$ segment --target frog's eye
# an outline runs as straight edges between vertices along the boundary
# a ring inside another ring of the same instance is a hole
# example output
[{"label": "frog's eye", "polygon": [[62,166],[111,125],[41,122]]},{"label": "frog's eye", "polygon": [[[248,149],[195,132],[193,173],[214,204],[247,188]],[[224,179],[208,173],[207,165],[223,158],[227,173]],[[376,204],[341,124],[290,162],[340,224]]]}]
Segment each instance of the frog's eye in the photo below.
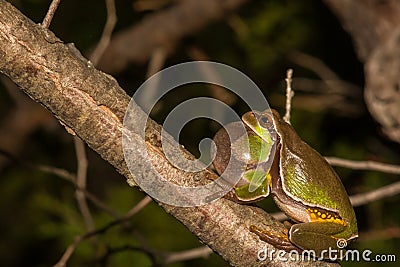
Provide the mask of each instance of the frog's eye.
[{"label": "frog's eye", "polygon": [[264,115],[259,118],[260,127],[261,126],[263,128],[268,129],[272,127],[273,127],[273,121],[272,116],[266,115]]}]

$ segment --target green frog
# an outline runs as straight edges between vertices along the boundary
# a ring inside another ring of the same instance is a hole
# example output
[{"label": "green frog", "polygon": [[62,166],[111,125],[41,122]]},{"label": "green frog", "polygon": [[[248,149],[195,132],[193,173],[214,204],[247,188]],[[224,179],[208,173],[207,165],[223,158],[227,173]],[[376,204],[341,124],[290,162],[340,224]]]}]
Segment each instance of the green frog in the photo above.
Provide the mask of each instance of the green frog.
[{"label": "green frog", "polygon": [[[356,217],[347,193],[340,179],[328,162],[315,150],[303,141],[289,124],[282,119],[276,110],[267,110],[263,112],[251,111],[243,115],[242,118],[247,134],[235,135],[231,144],[226,131],[222,128],[214,137],[217,151],[213,164],[217,172],[221,175],[227,166],[227,160],[231,159],[240,166],[241,176],[233,191],[237,201],[243,203],[257,201],[271,194],[276,204],[294,223],[285,231],[281,233],[272,233],[251,225],[250,230],[256,234],[263,240],[282,249],[313,250],[317,253],[330,249],[343,249],[337,245],[339,241],[348,241],[354,239],[358,236]],[[249,145],[245,153],[240,153],[244,145]]]}]

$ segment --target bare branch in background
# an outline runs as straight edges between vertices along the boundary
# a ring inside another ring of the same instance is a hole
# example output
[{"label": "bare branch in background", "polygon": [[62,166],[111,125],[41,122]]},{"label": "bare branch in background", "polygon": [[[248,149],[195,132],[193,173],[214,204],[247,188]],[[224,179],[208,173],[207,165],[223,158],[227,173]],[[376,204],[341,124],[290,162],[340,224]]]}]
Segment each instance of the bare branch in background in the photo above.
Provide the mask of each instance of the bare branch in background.
[{"label": "bare branch in background", "polygon": [[371,191],[370,192],[362,193],[355,195],[354,195],[350,198],[352,205],[357,206],[366,205],[364,204],[370,203],[377,200],[393,196],[399,194],[400,194],[400,182],[397,182]]},{"label": "bare branch in background", "polygon": [[303,67],[312,71],[319,76],[322,80],[326,81],[335,80],[340,80],[340,78],[321,60],[312,56],[297,51],[293,51],[288,56],[290,60],[298,65]]},{"label": "bare branch in background", "polygon": [[[380,124],[383,132],[390,139],[400,144],[400,78],[399,74],[400,66],[400,53],[399,49],[400,29],[399,24],[391,33],[391,34],[387,40],[378,46],[377,46],[367,62],[365,67],[366,81],[366,86],[364,94],[365,100],[369,111]],[[399,18],[400,16],[400,9],[399,11]]]},{"label": "bare branch in background", "polygon": [[150,60],[146,76],[148,78],[155,74],[163,68],[166,58],[166,53],[162,47],[159,47],[154,50],[150,58]]},{"label": "bare branch in background", "polygon": [[205,246],[201,247],[200,247],[184,251],[176,252],[174,253],[170,253],[164,256],[164,264],[168,264],[181,261],[189,260],[199,258],[206,258],[210,256],[213,252],[209,247]]},{"label": "bare branch in background", "polygon": [[399,49],[398,50],[400,31],[400,1],[396,0],[377,1],[373,0],[356,1],[340,0],[323,0],[338,17],[343,27],[351,36],[355,44],[355,50],[361,62],[365,63],[365,76],[366,84],[364,92],[364,98],[369,111],[373,116],[382,126],[382,130],[388,138],[400,144],[400,89],[399,91],[400,77],[398,74],[400,64]]},{"label": "bare branch in background", "polygon": [[303,95],[299,96],[294,99],[294,105],[298,108],[319,111],[330,109],[338,113],[348,116],[358,116],[363,110],[363,106],[360,99],[362,98],[362,90],[361,88],[343,80],[321,60],[310,55],[296,51],[290,53],[288,57],[292,62],[300,66],[313,72],[320,77],[322,81],[303,78],[295,78],[294,83],[297,91],[312,93],[312,95]]},{"label": "bare branch in background", "polygon": [[398,227],[386,227],[382,229],[381,229],[364,232],[359,233],[360,235],[359,240],[363,242],[373,241],[382,240],[386,240],[400,238],[400,228]]},{"label": "bare branch in background", "polygon": [[64,169],[59,168],[52,166],[31,163],[18,159],[10,153],[0,149],[0,155],[2,155],[9,160],[24,167],[34,169],[39,171],[57,176],[73,184],[78,190],[82,191],[91,202],[95,206],[104,211],[114,218],[120,218],[121,216],[115,211],[109,207],[96,196],[92,193],[84,189],[78,187],[76,181],[76,175]]},{"label": "bare branch in background", "polygon": [[113,221],[101,228],[89,231],[83,235],[77,236],[72,244],[70,244],[58,262],[53,267],[63,267],[65,266],[75,250],[81,242],[97,235],[102,234],[106,232],[113,227],[119,225],[124,222],[131,218],[142,209],[149,203],[151,202],[151,197],[146,196],[135,206],[131,210],[126,213],[126,215],[119,219]]},{"label": "bare branch in background", "polygon": [[[238,99],[235,94],[228,90],[220,86],[213,84],[207,83],[206,85],[209,90],[209,93],[212,97],[225,103],[229,106],[234,106]],[[187,52],[191,59],[197,61],[209,61],[210,59],[207,54],[198,47],[194,46],[190,46]],[[216,77],[216,73],[205,67],[202,67],[200,70],[202,74],[206,79],[211,80],[222,80],[218,77]],[[216,115],[217,113],[220,111],[216,111]]]},{"label": "bare branch in background", "polygon": [[90,57],[90,59],[93,64],[93,65],[97,66],[98,63],[100,59],[109,45],[113,31],[117,22],[117,16],[115,6],[115,1],[113,0],[106,0],[107,18],[100,40],[92,53]]},{"label": "bare branch in background", "polygon": [[201,1],[195,0],[185,0],[167,9],[149,15],[136,25],[116,33],[112,39],[110,44],[99,63],[99,68],[108,73],[114,74],[122,71],[130,64],[141,64],[147,61],[156,49],[162,47],[167,55],[173,52],[176,46],[182,38],[192,35],[205,27],[211,23],[227,17],[235,10],[241,7],[248,0],[228,0],[224,1],[214,0],[205,0]]},{"label": "bare branch in background", "polygon": [[[77,188],[81,188],[86,191],[87,173],[88,162],[85,149],[85,144],[80,138],[75,135],[74,137],[75,151],[76,149],[77,167],[78,165],[76,179]],[[88,230],[94,229],[94,222],[89,207],[87,203],[85,194],[82,190],[76,189],[76,197],[80,211],[83,217],[85,223]]]},{"label": "bare branch in background", "polygon": [[337,0],[324,0],[328,7],[334,12],[341,22],[344,29],[349,32],[355,43],[355,51],[361,61],[366,62],[373,50],[391,34],[394,28],[400,25],[400,1],[396,0],[387,0],[383,1],[369,0],[359,1]]},{"label": "bare branch in background", "polygon": [[400,174],[400,166],[372,161],[357,161],[340,158],[334,157],[325,157],[326,160],[332,165],[351,169],[362,170],[380,171],[380,172],[396,174]]},{"label": "bare branch in background", "polygon": [[[32,134],[39,129],[46,129],[51,130],[58,129],[59,125],[50,112],[44,108],[44,107],[33,101],[22,92],[18,88],[14,83],[5,76],[1,76],[1,81],[15,104],[0,120],[0,148],[14,155],[18,155],[24,151],[25,145],[31,135]],[[0,171],[7,163],[4,158],[0,158]]]}]

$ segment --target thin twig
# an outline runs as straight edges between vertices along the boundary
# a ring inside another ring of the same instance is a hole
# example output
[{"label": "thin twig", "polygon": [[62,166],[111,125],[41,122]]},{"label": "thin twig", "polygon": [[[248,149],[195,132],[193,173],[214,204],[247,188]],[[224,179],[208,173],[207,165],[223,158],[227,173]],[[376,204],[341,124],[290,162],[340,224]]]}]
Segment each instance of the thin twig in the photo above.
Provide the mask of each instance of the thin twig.
[{"label": "thin twig", "polygon": [[123,220],[127,220],[129,219],[137,213],[142,209],[153,200],[148,196],[146,196],[134,207],[129,211],[127,213],[122,219]]},{"label": "thin twig", "polygon": [[322,81],[300,78],[296,78],[296,91],[300,91],[311,92],[319,94],[318,96],[312,95],[307,103],[298,99],[296,103],[311,110],[318,109],[320,110],[333,109],[337,112],[352,116],[359,115],[362,106],[360,102],[362,92],[361,88],[343,80],[321,60],[317,58],[307,54],[299,52],[291,52],[289,55],[289,59],[296,64],[310,70],[316,74]]},{"label": "thin twig", "polygon": [[4,156],[13,162],[24,166],[30,168],[44,172],[50,174],[57,176],[73,184],[76,188],[78,190],[82,191],[86,196],[95,206],[104,211],[110,215],[114,218],[119,218],[122,216],[116,212],[104,203],[93,194],[85,189],[77,187],[76,182],[76,175],[64,169],[54,167],[54,166],[41,165],[41,164],[37,165],[32,163],[23,161],[17,158],[6,151],[0,150],[0,155]]},{"label": "thin twig", "polygon": [[400,194],[400,182],[396,182],[379,188],[370,192],[357,194],[350,197],[350,200],[353,206],[359,206],[367,204],[372,202],[378,200]]},{"label": "thin twig", "polygon": [[[156,73],[161,70],[164,65],[166,58],[167,53],[163,47],[159,47],[154,50],[152,54],[148,65],[146,77],[149,78]],[[160,81],[160,79],[155,80],[155,78],[153,78],[154,84],[153,82],[153,86],[147,88],[146,93],[146,94],[141,97],[138,101],[139,103],[143,103],[144,106],[150,105],[149,101],[150,101],[154,98],[157,93],[159,87],[158,85]],[[156,114],[159,110],[160,105],[160,101],[154,108],[152,111],[152,114]]]},{"label": "thin twig", "polygon": [[[77,170],[76,181],[77,188],[80,188],[86,190],[87,172],[88,161],[87,160],[85,148],[85,144],[80,138],[75,135],[74,137],[74,141],[76,152],[77,162],[78,166]],[[85,194],[80,190],[76,190],[76,196],[79,208],[84,219],[86,226],[89,231],[94,229],[94,221],[87,203]]]},{"label": "thin twig", "polygon": [[194,259],[199,258],[206,258],[211,254],[214,252],[207,246],[203,246],[201,247],[200,247],[188,250],[177,252],[167,254],[164,258],[164,264],[168,264],[176,262]]},{"label": "thin twig", "polygon": [[74,240],[74,242],[68,246],[68,247],[61,258],[54,266],[55,267],[65,267],[67,262],[77,247],[83,239],[85,237],[81,236],[77,236]]},{"label": "thin twig", "polygon": [[163,47],[158,47],[160,48],[155,49],[151,56],[147,71],[146,77],[149,78],[156,73],[161,70],[164,65],[167,53]]},{"label": "thin twig", "polygon": [[385,173],[400,174],[400,166],[372,161],[357,161],[345,159],[334,157],[325,157],[325,158],[331,165],[343,167],[351,169],[362,170],[370,170],[383,172]]},{"label": "thin twig", "polygon": [[115,5],[115,1],[113,0],[106,0],[107,18],[105,25],[103,29],[102,35],[96,47],[92,53],[90,57],[91,62],[95,65],[98,63],[104,53],[110,42],[112,33],[114,29],[117,22],[117,18]]},{"label": "thin twig", "polygon": [[44,19],[43,18],[42,27],[47,28],[49,27],[56,11],[61,1],[62,0],[53,0]]},{"label": "thin twig", "polygon": [[94,236],[100,234],[107,232],[111,228],[124,222],[131,218],[153,200],[148,196],[146,196],[136,205],[121,218],[112,221],[108,224],[101,228],[86,232],[85,234],[78,236],[74,239],[74,242],[70,244],[58,262],[53,267],[64,267],[71,256],[77,247],[81,242]]},{"label": "thin twig", "polygon": [[[223,102],[229,106],[234,106],[238,100],[235,94],[228,90],[216,84],[212,83],[206,83],[206,87],[207,87],[210,95],[214,98]],[[193,45],[188,48],[187,51],[192,60],[199,61],[209,61],[210,57],[200,48],[197,46]],[[203,76],[208,80],[219,81],[222,83],[222,79],[216,71],[206,65],[200,65],[199,70]],[[213,106],[211,108],[215,109],[216,114],[220,112],[220,110]]]},{"label": "thin twig", "polygon": [[393,227],[386,227],[382,229],[370,230],[363,232],[359,233],[359,236],[358,241],[363,242],[372,241],[383,240],[387,240],[391,239],[392,240],[396,238],[400,238],[400,228],[395,226]]},{"label": "thin twig", "polygon": [[312,71],[319,76],[322,80],[326,81],[333,80],[340,80],[339,76],[333,71],[321,60],[317,58],[307,54],[300,52],[296,51],[298,52],[291,52],[289,55],[289,59],[296,64]]},{"label": "thin twig", "polygon": [[51,166],[43,165],[31,165],[35,168],[41,171],[51,174],[53,174],[66,180],[72,183],[76,188],[76,190],[82,191],[82,193],[86,195],[86,196],[95,206],[104,211],[110,215],[115,218],[119,218],[122,216],[108,206],[98,198],[92,193],[83,188],[78,187],[76,183],[76,175],[65,170]]},{"label": "thin twig", "polygon": [[294,95],[294,93],[291,86],[292,84],[292,79],[293,71],[292,69],[288,69],[287,72],[285,82],[286,80],[286,112],[283,118],[285,122],[289,123],[290,125],[290,116],[292,99]]}]

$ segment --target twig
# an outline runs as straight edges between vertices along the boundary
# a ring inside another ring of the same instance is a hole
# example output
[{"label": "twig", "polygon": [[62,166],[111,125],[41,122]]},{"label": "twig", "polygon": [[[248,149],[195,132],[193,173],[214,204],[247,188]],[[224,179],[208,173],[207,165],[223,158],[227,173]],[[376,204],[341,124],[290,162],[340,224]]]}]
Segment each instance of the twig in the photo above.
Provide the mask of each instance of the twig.
[{"label": "twig", "polygon": [[323,80],[326,82],[332,80],[340,80],[340,79],[336,73],[331,70],[323,61],[317,58],[307,54],[299,52],[293,52],[289,54],[289,59],[296,64],[312,71],[316,74]]},{"label": "twig", "polygon": [[[148,65],[146,77],[149,78],[156,73],[161,70],[164,65],[166,58],[167,54],[164,48],[160,46],[155,49],[151,55],[151,57]],[[155,80],[155,78],[153,78],[155,82],[153,86],[147,88],[146,92],[147,93],[141,97],[138,101],[144,105],[144,106],[148,106],[152,103],[147,103],[154,98],[157,93],[157,91],[159,87],[158,85],[160,81],[159,79]],[[156,105],[152,112],[154,114],[156,114],[159,110],[160,104]]]},{"label": "twig", "polygon": [[[209,93],[212,97],[225,103],[229,106],[234,106],[238,100],[235,94],[228,90],[222,87],[212,83],[207,83],[206,86],[209,91]],[[200,48],[194,45],[193,45],[188,48],[187,52],[191,59],[197,61],[209,61],[210,57]],[[205,65],[201,65],[199,70],[204,77],[208,80],[220,81],[223,80],[219,76],[217,72],[210,68]],[[216,114],[220,112],[220,110],[215,110]],[[215,107],[211,107],[215,109]]]},{"label": "twig", "polygon": [[395,183],[385,186],[381,187],[377,189],[366,193],[362,193],[351,196],[350,199],[353,206],[359,206],[364,205],[371,202],[396,195],[400,193],[400,182],[395,182]]},{"label": "twig", "polygon": [[47,28],[49,27],[56,11],[61,1],[62,0],[53,0],[44,19],[43,18],[42,27]]},{"label": "twig", "polygon": [[365,242],[370,241],[395,239],[396,238],[400,238],[400,228],[398,227],[386,227],[383,229],[372,230],[365,232],[359,233],[359,236],[358,241]]},{"label": "twig", "polygon": [[129,219],[137,213],[142,209],[153,200],[148,196],[146,196],[134,207],[129,211],[126,214],[121,220],[127,220]]},{"label": "twig", "polygon": [[383,172],[385,173],[400,174],[400,166],[396,165],[389,164],[372,161],[357,161],[345,159],[334,157],[325,157],[325,158],[331,165],[343,167],[351,169],[362,170],[370,170]]},{"label": "twig", "polygon": [[109,207],[92,193],[83,188],[78,187],[76,183],[76,175],[65,170],[51,166],[43,165],[31,165],[35,168],[41,171],[58,176],[70,182],[75,186],[77,190],[81,191],[95,206],[104,211],[110,215],[115,218],[120,218],[121,216],[119,214]]},{"label": "twig", "polygon": [[[74,141],[76,152],[77,162],[78,166],[77,170],[76,181],[77,188],[86,189],[87,171],[88,162],[87,160],[85,148],[85,144],[80,138],[75,135],[74,137]],[[93,218],[87,203],[85,195],[82,191],[77,189],[76,192],[76,196],[79,208],[84,219],[86,226],[89,231],[94,229],[94,225]]]},{"label": "twig", "polygon": [[121,71],[129,64],[135,63],[140,64],[148,61],[150,56],[161,45],[169,56],[181,39],[192,35],[208,25],[218,20],[224,19],[249,0],[228,0],[224,1],[206,0],[201,1],[193,0],[186,0],[170,7],[148,15],[141,22],[114,35],[106,52],[99,62],[99,67],[106,72],[110,74],[116,73]]},{"label": "twig", "polygon": [[290,125],[290,116],[292,99],[294,95],[294,93],[291,86],[292,80],[293,71],[292,69],[288,69],[287,72],[285,82],[286,80],[286,112],[283,118],[285,122],[289,123]]},{"label": "twig", "polygon": [[115,1],[113,0],[106,0],[107,18],[100,40],[92,53],[90,57],[91,62],[96,66],[98,62],[104,53],[110,42],[112,33],[115,27],[117,20],[117,18],[115,6]]},{"label": "twig", "polygon": [[172,253],[167,254],[164,258],[164,264],[168,264],[181,261],[189,260],[199,258],[206,258],[211,254],[214,252],[207,246],[203,246],[201,247],[200,247],[188,250]]},{"label": "twig", "polygon": [[111,228],[124,222],[128,220],[132,217],[142,209],[149,203],[153,200],[148,196],[146,196],[136,205],[121,218],[117,219],[113,221],[101,228],[90,231],[82,235],[78,236],[74,239],[74,242],[70,244],[58,262],[53,267],[64,267],[71,256],[77,247],[81,242],[94,236],[103,233],[107,231]]},{"label": "twig", "polygon": [[151,56],[147,72],[146,77],[149,78],[153,75],[155,74],[162,69],[163,66],[167,55],[165,49],[162,47],[157,47],[159,48],[155,49]]},{"label": "twig", "polygon": [[82,191],[86,196],[95,206],[104,211],[110,215],[115,218],[121,218],[120,214],[119,214],[109,207],[99,199],[93,194],[85,189],[77,187],[76,182],[76,175],[64,169],[58,168],[52,166],[42,165],[38,165],[20,160],[6,151],[0,149],[0,155],[2,155],[14,162],[21,165],[47,173],[55,175],[66,180],[67,181],[72,183],[76,188],[78,190]]},{"label": "twig", "polygon": [[310,98],[314,100],[304,104],[305,101],[301,101],[298,99],[297,103],[311,109],[320,109],[318,110],[333,108],[337,112],[352,116],[359,115],[362,106],[359,100],[362,98],[362,92],[361,88],[343,80],[321,60],[317,58],[307,54],[299,52],[291,52],[289,55],[289,59],[296,64],[310,70],[316,74],[322,81],[300,78],[296,78],[296,91],[314,92],[319,94],[320,96],[312,95]]}]

